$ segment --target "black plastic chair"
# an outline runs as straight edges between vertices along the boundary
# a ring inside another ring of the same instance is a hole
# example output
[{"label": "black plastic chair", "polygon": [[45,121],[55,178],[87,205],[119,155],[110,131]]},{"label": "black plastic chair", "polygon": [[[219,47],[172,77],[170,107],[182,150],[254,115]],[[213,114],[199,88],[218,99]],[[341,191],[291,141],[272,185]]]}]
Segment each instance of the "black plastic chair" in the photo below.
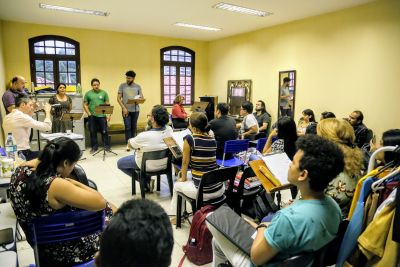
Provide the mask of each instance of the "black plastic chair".
[{"label": "black plastic chair", "polygon": [[71,172],[70,177],[74,179],[85,185],[86,185],[96,190],[97,192],[97,186],[93,180],[88,179],[84,170],[80,165],[76,164],[74,167],[74,170]]},{"label": "black plastic chair", "polygon": [[205,173],[202,177],[199,187],[197,191],[197,196],[195,200],[185,195],[181,192],[177,192],[177,213],[176,228],[181,228],[182,208],[182,199],[191,203],[193,213],[198,210],[206,204],[203,199],[203,188],[208,185],[216,183],[229,181],[229,185],[221,199],[216,202],[212,203],[213,206],[218,207],[227,201],[226,200],[231,198],[232,196],[234,181],[239,168],[240,167],[230,167],[218,169]]},{"label": "black plastic chair", "polygon": [[[136,195],[136,189],[135,180],[138,180],[140,185],[141,195],[142,199],[146,198],[145,197],[145,189],[148,178],[150,179],[151,176],[157,176],[157,191],[161,190],[160,189],[160,175],[164,174],[168,175],[167,176],[171,197],[173,191],[172,168],[171,163],[172,157],[169,149],[166,149],[159,151],[143,152],[141,167],[140,169],[134,169],[132,176],[132,195]],[[147,161],[161,160],[162,159],[167,159],[166,168],[160,170],[154,171],[147,171]]]}]

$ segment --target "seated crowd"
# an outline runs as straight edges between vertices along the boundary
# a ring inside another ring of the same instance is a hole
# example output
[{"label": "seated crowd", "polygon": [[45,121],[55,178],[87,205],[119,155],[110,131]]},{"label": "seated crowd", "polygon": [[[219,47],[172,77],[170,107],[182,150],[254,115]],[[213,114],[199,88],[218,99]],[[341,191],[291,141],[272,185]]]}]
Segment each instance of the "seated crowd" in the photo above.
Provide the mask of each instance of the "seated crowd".
[{"label": "seated crowd", "polygon": [[[275,266],[288,257],[306,251],[316,251],[335,238],[340,223],[348,214],[357,183],[366,168],[365,162],[371,152],[382,146],[400,144],[400,128],[384,132],[379,144],[370,135],[370,131],[363,123],[362,111],[353,111],[347,119],[337,119],[333,112],[323,112],[318,123],[311,109],[304,109],[302,120],[297,126],[292,117],[282,116],[271,127],[271,118],[263,101],[258,100],[253,114],[253,104],[247,101],[243,102],[240,109],[242,121],[238,123],[229,115],[229,106],[225,103],[220,103],[216,106],[215,119],[209,121],[203,112],[185,113],[183,96],[178,95],[175,100],[171,116],[165,107],[156,104],[147,116],[149,129],[127,140],[128,147],[135,152],[118,160],[117,167],[130,177],[135,169],[141,169],[143,153],[168,149],[163,139],[170,136],[174,129],[188,128],[191,132],[183,138],[182,158],[173,158],[177,180],[174,184],[169,216],[175,216],[177,209],[177,192],[195,199],[202,176],[207,172],[218,169],[217,160],[224,158],[225,141],[240,139],[256,140],[262,138],[267,140],[261,152],[252,156],[250,160],[269,153],[286,153],[292,162],[288,171],[288,180],[292,185],[292,203],[274,214],[271,221],[258,224],[248,221],[257,231],[249,256],[244,253],[213,226],[207,225],[213,236],[213,267],[229,261],[232,266],[264,265]],[[72,173],[81,155],[78,145],[70,139],[62,137],[50,141],[38,155],[30,153],[28,128],[46,129],[51,128],[51,122],[48,115],[42,124],[35,124],[27,118],[33,112],[29,98],[21,97],[16,99],[15,108],[5,120],[7,127],[17,127],[10,124],[23,119],[32,124],[26,129],[17,130],[17,145],[31,160],[18,167],[11,178],[10,195],[12,206],[23,230],[29,239],[28,224],[36,217],[51,215],[61,211],[87,210],[92,211],[105,210],[107,226],[102,234],[90,235],[80,240],[42,246],[39,253],[41,266],[68,266],[94,259],[97,266],[169,266],[174,242],[171,223],[175,223],[158,204],[147,200],[129,200],[117,209],[96,190],[72,178]],[[203,189],[205,204],[220,203],[226,188],[224,183],[214,183]],[[165,158],[148,164],[147,171],[157,171],[165,168],[167,164]],[[383,164],[390,160],[390,152],[376,158]],[[151,178],[146,181],[146,191],[151,191]],[[225,154],[226,159],[233,158],[234,154]],[[51,111],[46,106],[46,114]],[[168,125],[172,120],[173,128]]]}]

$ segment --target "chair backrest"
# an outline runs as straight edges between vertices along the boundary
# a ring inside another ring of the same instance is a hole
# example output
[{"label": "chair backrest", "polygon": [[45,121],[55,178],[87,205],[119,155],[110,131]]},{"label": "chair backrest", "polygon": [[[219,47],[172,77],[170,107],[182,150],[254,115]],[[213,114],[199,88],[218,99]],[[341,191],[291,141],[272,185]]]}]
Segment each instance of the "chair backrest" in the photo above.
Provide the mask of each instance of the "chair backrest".
[{"label": "chair backrest", "polygon": [[[206,173],[202,176],[198,190],[197,194],[196,203],[196,208],[198,209],[204,205],[203,196],[203,188],[216,183],[229,181],[228,189],[226,190],[225,195],[226,197],[230,198],[232,194],[233,190],[234,181],[239,168],[240,167],[229,167],[227,168],[217,169]],[[221,201],[221,205],[222,203],[224,201]]]},{"label": "chair backrest", "polygon": [[257,140],[256,150],[257,150],[262,153],[264,147],[266,142],[267,138],[261,138]]},{"label": "chair backrest", "polygon": [[38,246],[48,244],[76,240],[89,235],[102,232],[105,226],[104,222],[105,220],[105,211],[103,210],[95,212],[88,211],[82,210],[84,211],[76,211],[59,213],[52,215],[39,217],[32,220],[28,225],[29,233],[27,237],[34,248],[35,260],[38,267],[40,265],[39,260]]},{"label": "chair backrest", "polygon": [[249,146],[249,141],[248,139],[245,139],[241,140],[229,140],[225,142],[224,148],[224,152],[222,162],[222,166],[224,166],[225,156],[228,153],[238,153],[243,151],[247,151]]},{"label": "chair backrest", "polygon": [[[169,170],[171,167],[172,169],[171,165],[172,157],[169,149],[167,147],[166,149],[155,151],[143,152],[141,167],[141,172],[145,174],[148,173],[155,172],[163,170]],[[166,166],[166,168],[160,169],[151,170],[147,171],[148,163],[150,163],[146,161],[156,161],[161,160],[163,159],[167,159]]]}]

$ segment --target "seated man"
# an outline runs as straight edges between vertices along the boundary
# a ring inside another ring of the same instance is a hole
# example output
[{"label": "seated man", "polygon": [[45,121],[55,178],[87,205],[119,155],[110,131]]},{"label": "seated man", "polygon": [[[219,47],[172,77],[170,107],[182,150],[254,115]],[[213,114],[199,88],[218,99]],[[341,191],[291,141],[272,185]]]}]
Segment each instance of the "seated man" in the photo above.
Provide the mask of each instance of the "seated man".
[{"label": "seated man", "polygon": [[[215,118],[209,122],[210,128],[213,131],[215,139],[217,143],[217,147],[216,156],[218,159],[222,159],[223,157],[225,141],[237,139],[238,135],[236,128],[236,123],[234,119],[230,117],[228,117],[229,107],[226,103],[218,103],[215,114]],[[232,154],[227,154],[224,159],[228,159],[232,158]]]},{"label": "seated man", "polygon": [[246,101],[242,103],[240,110],[240,114],[243,118],[243,119],[242,123],[237,124],[237,128],[240,128],[240,133],[239,138],[241,139],[245,139],[254,140],[256,135],[259,131],[259,128],[258,123],[255,117],[252,113],[253,111],[253,105],[250,101]]},{"label": "seated man", "polygon": [[330,181],[343,171],[344,165],[343,153],[334,143],[315,135],[305,135],[296,142],[298,150],[288,171],[288,181],[297,186],[301,193],[302,199],[296,200],[290,205],[276,213],[271,222],[258,225],[251,223],[256,229],[257,233],[249,257],[207,222],[207,225],[213,236],[213,249],[214,255],[213,266],[217,266],[228,259],[233,266],[250,266],[250,264],[274,266],[278,265],[280,261],[302,252],[309,252],[318,250],[331,241],[337,233],[342,217],[341,211],[337,203],[331,197],[324,195],[324,190]]},{"label": "seated man", "polygon": [[[152,125],[151,129],[147,131],[139,133],[137,136],[128,140],[128,146],[136,150],[133,154],[122,158],[118,160],[117,165],[120,170],[129,176],[132,176],[133,170],[136,169],[140,169],[142,160],[143,152],[156,151],[166,149],[167,147],[163,140],[164,137],[170,136],[173,131],[171,127],[166,125],[169,121],[169,114],[166,108],[160,105],[153,106],[153,108],[150,115],[147,115]],[[164,169],[167,163],[166,159],[165,162],[158,162],[156,163],[152,162],[152,166],[148,166],[147,168],[152,171]]]},{"label": "seated man", "polygon": [[34,108],[35,102],[26,95],[20,95],[15,100],[15,104],[16,108],[12,110],[12,112],[6,115],[4,119],[3,125],[5,134],[12,133],[17,145],[17,150],[21,152],[25,156],[26,160],[30,160],[38,157],[38,151],[30,151],[30,142],[29,138],[31,133],[32,128],[37,130],[44,131],[50,131],[52,127],[52,122],[50,116],[51,107],[47,102],[44,107],[45,113],[45,118],[43,122],[37,121],[31,117],[34,115]]},{"label": "seated man", "polygon": [[96,266],[101,267],[124,266],[132,266],[153,267],[151,266],[166,267],[171,265],[171,257],[174,241],[172,227],[168,216],[162,208],[156,203],[152,201],[143,199],[143,200],[132,199],[125,202],[114,215],[110,223],[103,232],[100,243],[100,250],[95,259]]},{"label": "seated man", "polygon": [[362,112],[357,110],[351,113],[348,120],[349,122],[352,126],[354,130],[356,139],[355,140],[355,144],[360,148],[362,148],[364,144],[369,144],[369,140],[367,140],[368,134],[368,129],[363,123],[363,121],[364,117]]}]

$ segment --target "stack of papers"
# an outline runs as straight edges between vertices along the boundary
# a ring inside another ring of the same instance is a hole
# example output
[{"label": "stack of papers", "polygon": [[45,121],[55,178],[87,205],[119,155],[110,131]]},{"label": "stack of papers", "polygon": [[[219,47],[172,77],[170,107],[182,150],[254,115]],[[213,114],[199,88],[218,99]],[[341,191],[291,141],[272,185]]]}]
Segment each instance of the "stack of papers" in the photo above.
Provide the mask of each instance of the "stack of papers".
[{"label": "stack of papers", "polygon": [[266,165],[268,169],[273,175],[274,177],[280,181],[281,185],[289,184],[288,179],[288,172],[291,161],[288,157],[286,153],[277,153],[275,154],[270,154],[262,157],[262,159]]},{"label": "stack of papers", "polygon": [[41,137],[46,140],[51,141],[56,138],[61,137],[65,137],[69,138],[73,140],[79,140],[83,139],[83,135],[74,133],[51,133],[47,134],[45,133],[41,133]]}]

